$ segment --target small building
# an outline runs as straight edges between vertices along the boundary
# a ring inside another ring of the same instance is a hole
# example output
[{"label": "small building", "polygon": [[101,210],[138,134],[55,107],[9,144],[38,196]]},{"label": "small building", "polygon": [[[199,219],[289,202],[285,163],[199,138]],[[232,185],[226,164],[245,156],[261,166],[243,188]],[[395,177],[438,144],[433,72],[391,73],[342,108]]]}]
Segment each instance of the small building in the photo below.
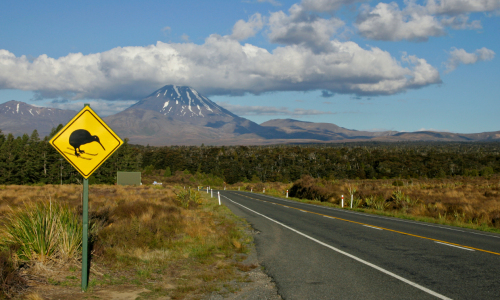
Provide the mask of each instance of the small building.
[{"label": "small building", "polygon": [[141,185],[141,172],[124,172],[118,171],[117,174],[117,184],[120,185],[137,185],[137,186]]}]

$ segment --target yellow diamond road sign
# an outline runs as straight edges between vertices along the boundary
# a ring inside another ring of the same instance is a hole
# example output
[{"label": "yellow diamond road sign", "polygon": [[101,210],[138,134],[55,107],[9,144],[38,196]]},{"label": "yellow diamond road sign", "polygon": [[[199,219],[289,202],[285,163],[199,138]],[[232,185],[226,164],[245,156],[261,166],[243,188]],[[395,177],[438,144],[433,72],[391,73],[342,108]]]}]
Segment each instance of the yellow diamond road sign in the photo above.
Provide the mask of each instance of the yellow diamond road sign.
[{"label": "yellow diamond road sign", "polygon": [[50,140],[51,145],[62,155],[81,173],[84,178],[87,178],[107,159],[124,143],[104,122],[89,106],[85,106],[75,117]]}]

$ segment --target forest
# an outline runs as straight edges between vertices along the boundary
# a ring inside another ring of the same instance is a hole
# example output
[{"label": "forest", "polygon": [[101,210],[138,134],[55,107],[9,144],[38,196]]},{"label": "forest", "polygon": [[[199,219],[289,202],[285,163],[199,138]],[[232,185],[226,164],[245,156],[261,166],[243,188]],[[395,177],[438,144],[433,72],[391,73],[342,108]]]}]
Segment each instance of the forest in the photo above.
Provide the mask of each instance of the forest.
[{"label": "forest", "polygon": [[[500,173],[500,142],[396,142],[388,143],[366,142],[261,146],[176,146],[153,147],[129,144],[126,138],[124,144],[89,178],[89,183],[115,184],[117,171],[137,171],[150,172],[161,169],[164,176],[169,176],[177,172],[210,174],[223,179],[228,184],[239,182],[294,182],[306,174],[314,178],[331,179],[377,179],[444,178],[456,176],[485,177]],[[16,138],[11,134],[0,134],[0,184],[42,184],[81,183],[82,177],[47,141],[63,127],[60,125],[53,129],[50,135],[41,139],[36,131]]]}]

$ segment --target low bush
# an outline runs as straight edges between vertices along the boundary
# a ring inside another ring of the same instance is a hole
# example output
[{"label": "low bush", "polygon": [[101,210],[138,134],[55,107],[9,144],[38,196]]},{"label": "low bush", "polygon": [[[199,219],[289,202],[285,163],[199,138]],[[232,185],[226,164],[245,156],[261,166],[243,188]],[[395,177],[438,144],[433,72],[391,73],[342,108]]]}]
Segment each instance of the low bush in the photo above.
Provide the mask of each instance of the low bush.
[{"label": "low bush", "polygon": [[336,196],[335,195],[334,190],[331,185],[325,180],[319,179],[315,179],[308,175],[301,178],[294,183],[289,192],[289,196],[304,199],[308,199],[320,201],[324,202]]}]

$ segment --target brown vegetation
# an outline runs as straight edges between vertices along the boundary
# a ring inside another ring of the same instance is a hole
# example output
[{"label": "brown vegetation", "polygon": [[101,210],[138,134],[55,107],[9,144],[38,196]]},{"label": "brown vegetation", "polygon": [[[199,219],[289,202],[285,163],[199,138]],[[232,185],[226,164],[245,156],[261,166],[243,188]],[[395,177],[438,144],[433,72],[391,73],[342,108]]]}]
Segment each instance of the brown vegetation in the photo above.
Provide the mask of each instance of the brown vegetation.
[{"label": "brown vegetation", "polygon": [[[189,193],[189,187],[178,186],[148,187],[90,185],[89,204],[91,244],[91,270],[89,291],[94,292],[117,285],[124,286],[141,286],[147,288],[141,295],[146,298],[151,297],[169,296],[176,299],[213,292],[224,293],[233,292],[238,289],[238,282],[245,281],[244,272],[255,267],[242,265],[241,260],[252,238],[241,230],[241,221],[232,216],[224,206],[215,205],[215,201],[204,199],[194,189]],[[1,297],[8,298],[26,288],[26,280],[29,287],[27,291],[32,296],[80,299],[81,251],[76,259],[62,261],[59,257],[41,262],[23,260],[4,246],[4,252],[0,253]],[[82,187],[78,185],[47,185],[43,186],[0,186],[0,227],[5,228],[5,217],[11,210],[22,210],[27,204],[54,202],[73,207],[77,217],[81,215]],[[226,283],[235,279],[232,286]]]},{"label": "brown vegetation", "polygon": [[353,207],[371,209],[381,211],[396,212],[419,217],[428,217],[451,222],[496,228],[500,228],[500,175],[489,178],[474,177],[456,177],[447,179],[379,180],[332,180],[316,179],[309,176],[305,176],[295,182],[290,189],[290,196],[302,199],[316,200],[340,205],[341,196],[344,195],[344,206],[350,205],[351,191],[353,195]]}]

